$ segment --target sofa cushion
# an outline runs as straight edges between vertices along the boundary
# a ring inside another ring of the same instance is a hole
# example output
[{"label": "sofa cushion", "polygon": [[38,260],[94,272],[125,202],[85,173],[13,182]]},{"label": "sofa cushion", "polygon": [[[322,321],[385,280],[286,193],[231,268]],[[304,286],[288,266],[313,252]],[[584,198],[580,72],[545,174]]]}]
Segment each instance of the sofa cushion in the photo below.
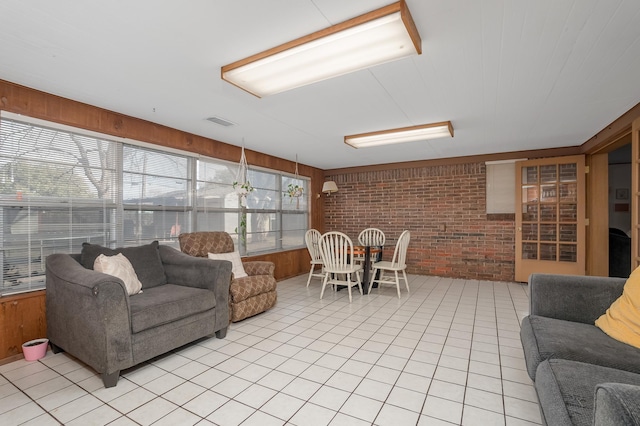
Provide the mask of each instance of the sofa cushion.
[{"label": "sofa cushion", "polygon": [[241,278],[247,276],[240,255],[238,251],[235,251],[227,253],[208,253],[208,258],[215,260],[226,260],[232,262],[232,270],[234,278]]},{"label": "sofa cushion", "polygon": [[535,378],[537,365],[543,360],[552,358],[578,361],[640,373],[640,349],[631,346],[616,340],[608,336],[594,325],[567,321],[533,315],[523,318],[521,329],[521,338],[525,355],[527,370],[531,378]]},{"label": "sofa cushion", "polygon": [[170,284],[145,289],[143,293],[130,299],[132,332],[135,333],[191,316],[195,314],[209,310],[216,306],[214,291],[197,288]]},{"label": "sofa cushion", "polygon": [[640,386],[640,374],[584,363],[559,359],[552,359],[541,362],[537,369],[535,385],[544,419],[548,425],[593,425],[595,393],[596,386],[601,383],[612,382],[623,383]]},{"label": "sofa cushion", "polygon": [[133,295],[138,293],[141,291],[142,285],[137,276],[130,262],[123,254],[120,253],[113,256],[106,256],[102,254],[97,257],[94,263],[94,270],[117,277],[123,281],[129,295]]},{"label": "sofa cushion", "polygon": [[96,258],[101,254],[108,256],[113,256],[121,252],[131,262],[138,278],[142,284],[142,288],[145,289],[165,284],[166,280],[162,263],[158,250],[159,244],[157,240],[147,245],[112,249],[102,246],[84,242],[82,246],[80,261],[83,266],[88,269],[92,269]]},{"label": "sofa cushion", "polygon": [[277,283],[273,276],[263,275],[259,275],[255,276],[249,276],[242,278],[234,279],[230,286],[231,303],[237,303],[257,295],[276,290]]},{"label": "sofa cushion", "polygon": [[595,325],[601,329],[608,335],[615,339],[633,346],[640,349],[640,268],[636,268],[629,277],[624,286],[623,293],[610,307],[605,313],[596,320]]},{"label": "sofa cushion", "polygon": [[640,425],[640,386],[617,383],[603,383],[596,386],[594,421],[594,426],[623,425]]}]

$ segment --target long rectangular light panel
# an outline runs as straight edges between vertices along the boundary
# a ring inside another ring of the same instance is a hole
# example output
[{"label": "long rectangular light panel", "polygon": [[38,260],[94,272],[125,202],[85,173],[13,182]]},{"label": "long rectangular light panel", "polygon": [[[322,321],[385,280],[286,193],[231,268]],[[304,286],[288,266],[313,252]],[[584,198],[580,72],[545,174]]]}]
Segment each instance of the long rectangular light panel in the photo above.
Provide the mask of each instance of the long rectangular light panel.
[{"label": "long rectangular light panel", "polygon": [[344,142],[349,145],[355,148],[360,148],[422,140],[432,139],[444,137],[453,137],[453,128],[450,121],[427,124],[367,133],[352,135],[344,137]]},{"label": "long rectangular light panel", "polygon": [[261,97],[281,92],[415,54],[421,54],[421,40],[409,11],[403,0],[276,47],[222,67],[221,74],[223,79],[254,95]]}]

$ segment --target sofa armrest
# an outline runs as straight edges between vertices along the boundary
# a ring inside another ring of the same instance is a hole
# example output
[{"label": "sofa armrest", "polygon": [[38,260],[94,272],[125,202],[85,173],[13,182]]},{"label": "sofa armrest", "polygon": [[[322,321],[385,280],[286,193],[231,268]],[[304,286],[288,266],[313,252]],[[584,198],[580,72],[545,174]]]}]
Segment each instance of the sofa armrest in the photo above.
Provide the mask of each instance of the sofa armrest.
[{"label": "sofa armrest", "polygon": [[621,278],[549,274],[532,274],[529,279],[530,303],[530,314],[570,321],[593,324],[596,319],[605,312],[609,307],[622,293],[626,280]]},{"label": "sofa armrest", "polygon": [[640,406],[637,401],[640,401],[640,386],[618,383],[601,383],[596,386],[594,408],[594,426],[617,425],[635,425],[640,424]]},{"label": "sofa armrest", "polygon": [[133,361],[129,296],[123,281],[116,277],[85,268],[69,255],[59,253],[48,256],[46,260],[46,302],[47,336],[53,344],[69,352],[98,371],[109,374],[132,365]]},{"label": "sofa armrest", "polygon": [[268,261],[246,261],[248,262],[243,262],[243,266],[247,275],[251,276],[260,275],[265,275],[274,276],[275,268],[275,263]]},{"label": "sofa armrest", "polygon": [[160,245],[159,251],[168,283],[173,284],[212,290],[215,294],[216,304],[216,324],[225,327],[229,320],[229,289],[231,281],[232,262],[224,260],[216,260],[188,255],[168,246]]}]

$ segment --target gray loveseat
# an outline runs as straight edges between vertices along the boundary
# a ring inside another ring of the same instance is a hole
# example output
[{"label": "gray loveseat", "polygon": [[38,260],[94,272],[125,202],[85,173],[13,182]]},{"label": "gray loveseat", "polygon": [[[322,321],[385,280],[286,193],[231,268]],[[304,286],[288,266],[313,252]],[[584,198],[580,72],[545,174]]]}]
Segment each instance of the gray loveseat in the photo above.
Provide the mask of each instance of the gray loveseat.
[{"label": "gray loveseat", "polygon": [[596,327],[594,323],[622,293],[626,279],[597,277],[542,274],[534,274],[529,278],[530,300],[530,314],[522,320],[521,335],[528,374],[534,381],[544,423],[550,425],[640,425],[640,349],[615,340]]},{"label": "gray loveseat", "polygon": [[[85,243],[80,254],[52,254],[46,260],[46,305],[47,333],[54,352],[64,350],[101,373],[105,387],[114,387],[117,383],[120,371],[203,337],[215,334],[219,338],[225,337],[229,321],[229,286],[231,279],[231,262],[191,257],[170,247],[159,245],[157,241],[147,245],[113,250],[105,247]],[[122,279],[92,270],[95,258],[100,254],[110,256],[121,252],[131,263],[142,285],[143,292],[129,296]]]}]

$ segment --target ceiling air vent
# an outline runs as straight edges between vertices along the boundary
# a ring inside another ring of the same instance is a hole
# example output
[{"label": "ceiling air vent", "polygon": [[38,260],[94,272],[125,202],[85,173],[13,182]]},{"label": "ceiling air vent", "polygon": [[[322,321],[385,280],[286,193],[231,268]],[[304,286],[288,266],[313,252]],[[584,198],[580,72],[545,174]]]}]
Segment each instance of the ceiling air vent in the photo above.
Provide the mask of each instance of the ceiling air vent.
[{"label": "ceiling air vent", "polygon": [[228,127],[236,125],[236,123],[230,121],[220,117],[214,116],[206,119],[206,120],[225,127]]}]

